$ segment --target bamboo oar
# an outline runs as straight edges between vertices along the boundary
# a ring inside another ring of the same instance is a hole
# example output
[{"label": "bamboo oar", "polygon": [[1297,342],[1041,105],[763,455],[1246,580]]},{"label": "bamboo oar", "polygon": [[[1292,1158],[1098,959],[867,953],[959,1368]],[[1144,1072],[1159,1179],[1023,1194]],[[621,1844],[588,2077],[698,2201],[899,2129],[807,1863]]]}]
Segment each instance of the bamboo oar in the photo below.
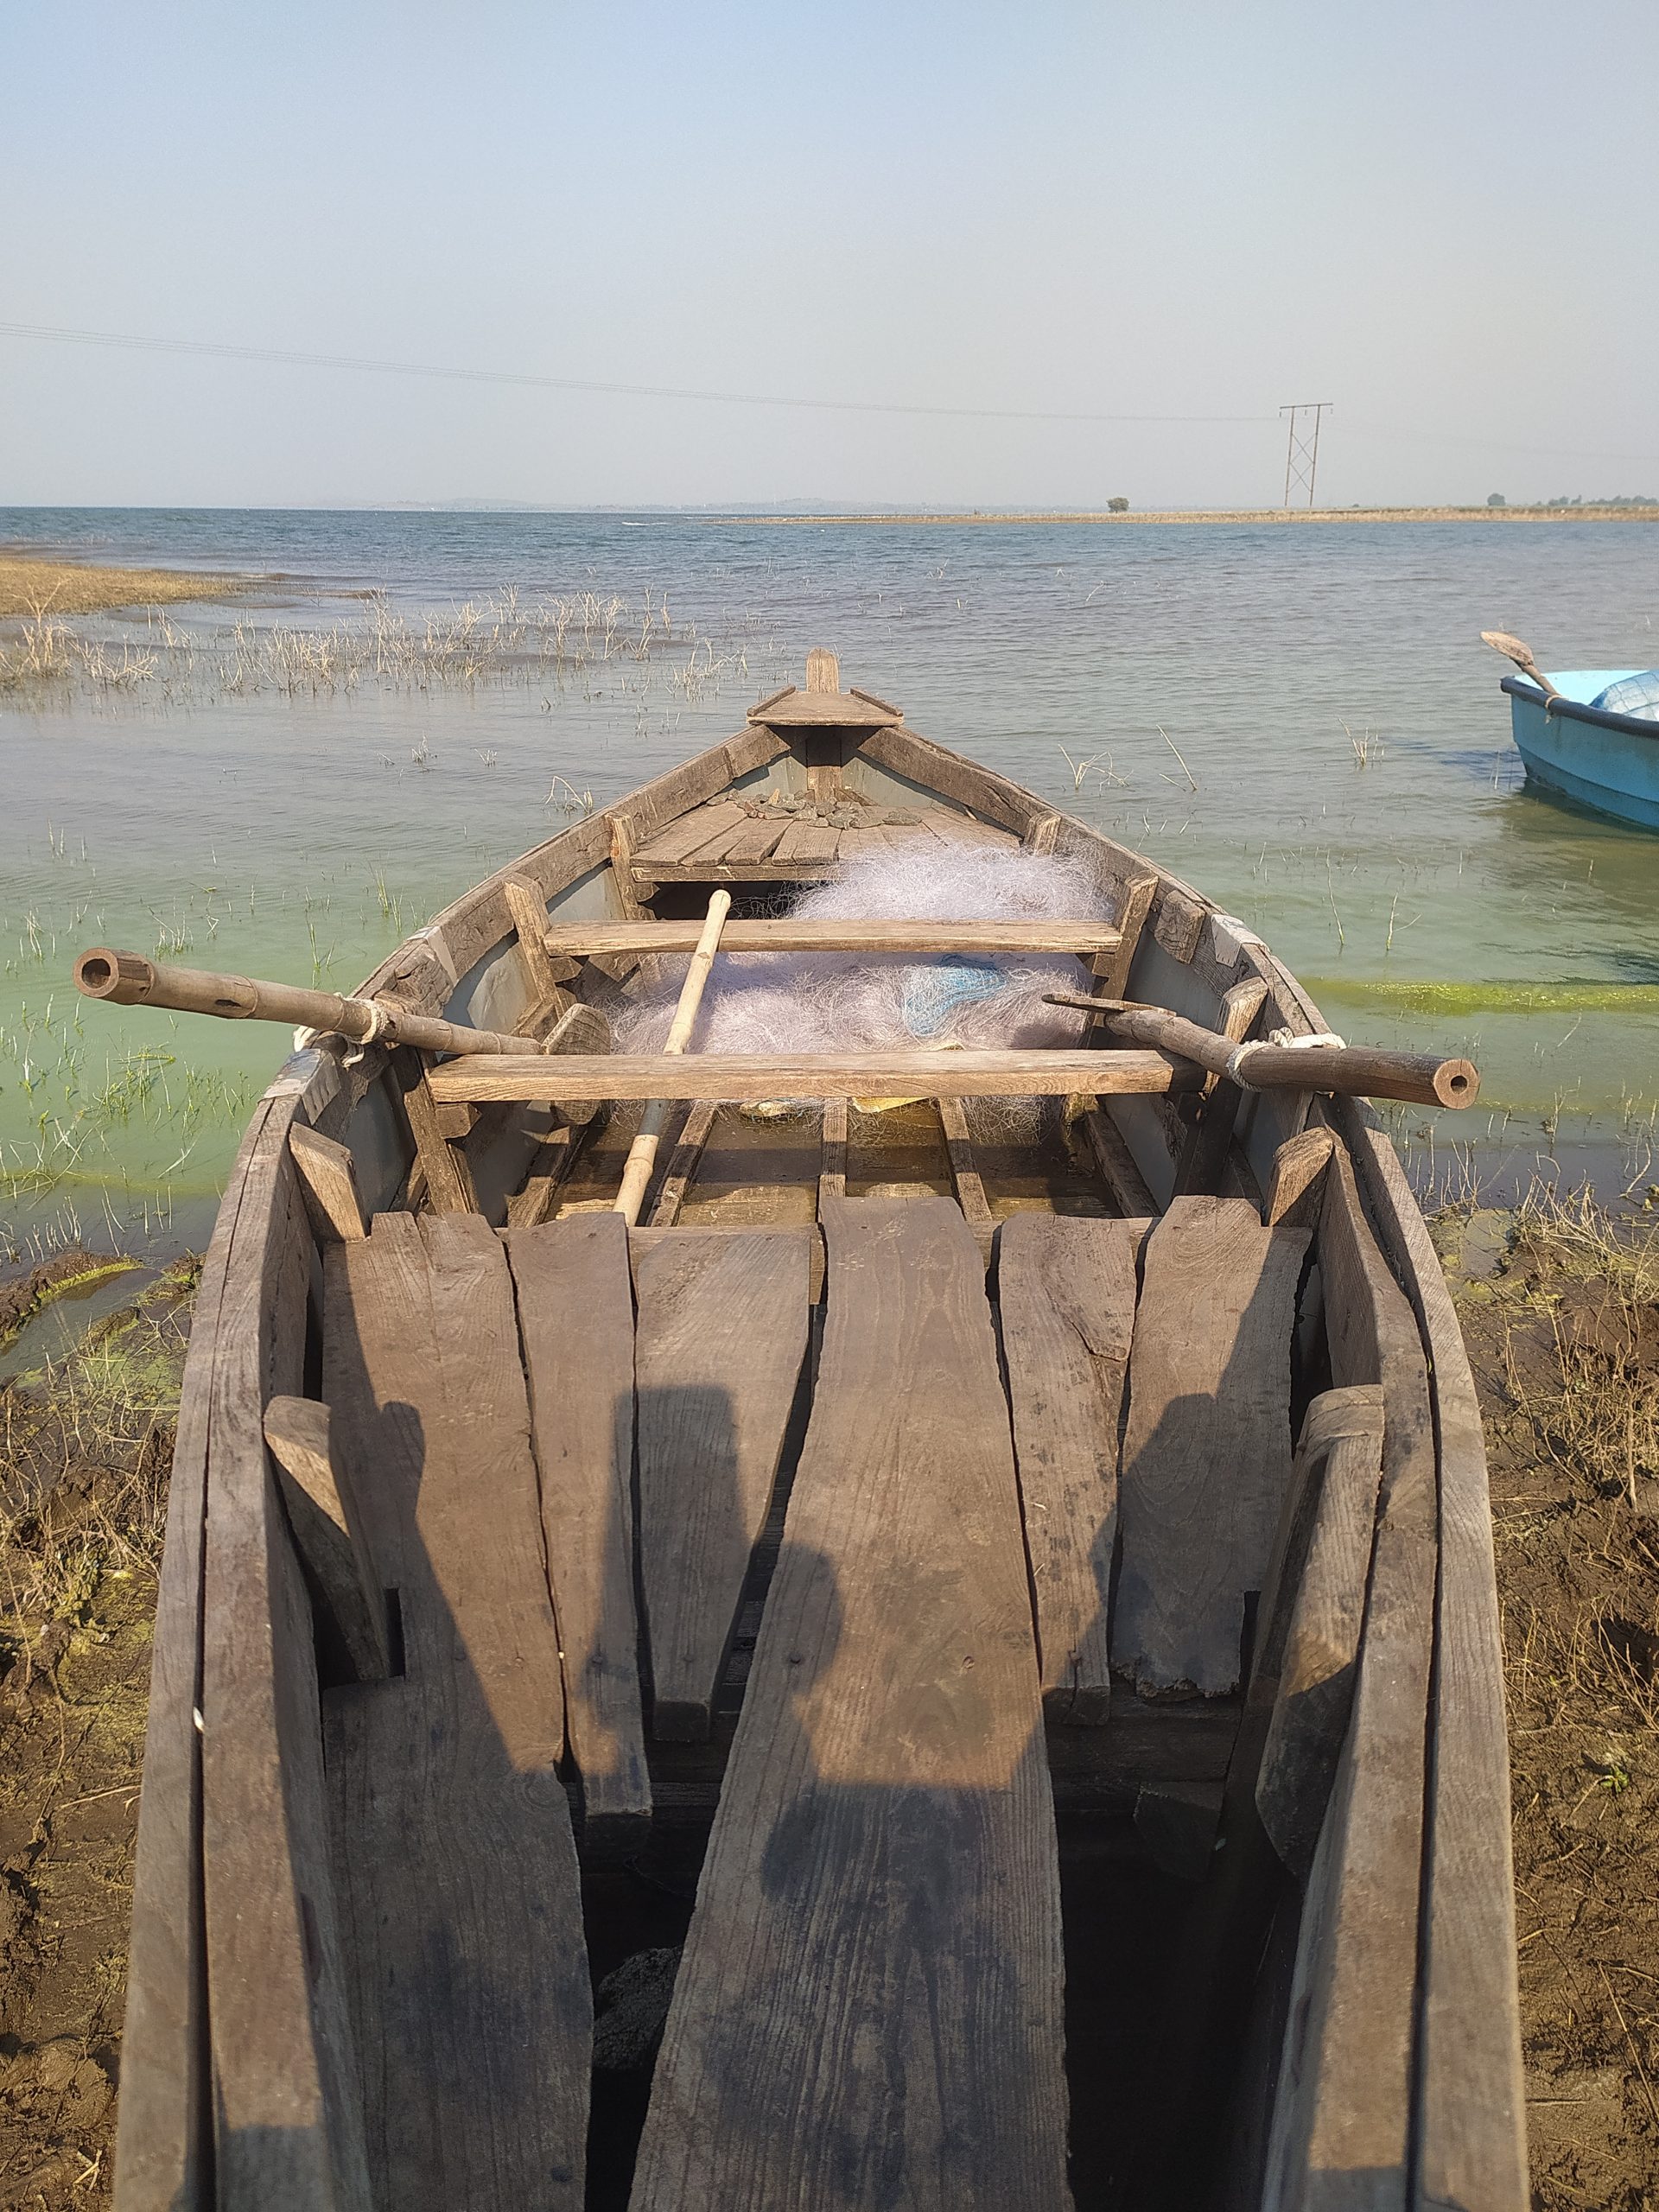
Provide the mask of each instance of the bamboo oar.
[{"label": "bamboo oar", "polygon": [[1482,632],[1482,641],[1513,662],[1548,698],[1560,696],[1558,690],[1538,669],[1529,647],[1522,641],[1510,634],[1497,632]]},{"label": "bamboo oar", "polygon": [[308,989],[242,976],[162,965],[133,952],[97,947],[82,954],[74,965],[74,982],[84,995],[122,1005],[141,1004],[225,1018],[263,1020],[340,1035],[354,1042],[409,1046],[425,1052],[456,1054],[542,1054],[545,1046],[533,1038],[485,1031],[408,1011],[385,1001]]},{"label": "bamboo oar", "polygon": [[[731,902],[729,893],[719,888],[712,895],[663,1052],[677,1056],[684,1054]],[[613,1210],[621,1214],[631,1227],[637,1222],[673,1102],[655,1100],[647,1103],[639,1132],[630,1148]]]},{"label": "bamboo oar", "polygon": [[1216,1033],[1161,1008],[1100,1001],[1072,993],[1046,994],[1046,1002],[1093,1014],[1104,1021],[1115,1039],[1178,1055],[1248,1090],[1293,1089],[1360,1096],[1387,1097],[1427,1105],[1465,1108],[1474,1104],[1479,1091],[1479,1074],[1470,1060],[1326,1044],[1282,1045],[1263,1040],[1236,1046]]}]

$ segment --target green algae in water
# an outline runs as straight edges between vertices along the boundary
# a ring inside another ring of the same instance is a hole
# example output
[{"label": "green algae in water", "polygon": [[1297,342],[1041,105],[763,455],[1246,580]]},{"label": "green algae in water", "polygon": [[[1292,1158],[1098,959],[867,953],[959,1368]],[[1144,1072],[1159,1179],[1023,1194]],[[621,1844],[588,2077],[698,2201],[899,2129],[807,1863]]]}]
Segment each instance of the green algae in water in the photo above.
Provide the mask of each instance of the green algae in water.
[{"label": "green algae in water", "polygon": [[1609,1013],[1659,1014],[1659,985],[1633,985],[1572,980],[1552,983],[1372,979],[1325,976],[1301,979],[1314,1001],[1449,1017],[1467,1017],[1484,1014]]}]

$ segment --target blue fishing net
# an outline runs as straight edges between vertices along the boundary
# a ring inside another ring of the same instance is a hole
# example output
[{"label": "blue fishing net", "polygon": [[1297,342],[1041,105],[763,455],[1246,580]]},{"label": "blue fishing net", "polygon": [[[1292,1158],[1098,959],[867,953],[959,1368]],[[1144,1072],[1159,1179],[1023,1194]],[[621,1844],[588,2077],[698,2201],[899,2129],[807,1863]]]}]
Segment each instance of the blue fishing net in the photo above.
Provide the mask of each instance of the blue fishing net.
[{"label": "blue fishing net", "polygon": [[1623,679],[1605,688],[1590,703],[1594,709],[1659,721],[1659,668]]},{"label": "blue fishing net", "polygon": [[960,1007],[995,996],[1007,981],[999,963],[949,953],[932,963],[908,970],[903,1003],[903,1017],[906,1028],[918,1038],[931,1038],[939,1033]]}]

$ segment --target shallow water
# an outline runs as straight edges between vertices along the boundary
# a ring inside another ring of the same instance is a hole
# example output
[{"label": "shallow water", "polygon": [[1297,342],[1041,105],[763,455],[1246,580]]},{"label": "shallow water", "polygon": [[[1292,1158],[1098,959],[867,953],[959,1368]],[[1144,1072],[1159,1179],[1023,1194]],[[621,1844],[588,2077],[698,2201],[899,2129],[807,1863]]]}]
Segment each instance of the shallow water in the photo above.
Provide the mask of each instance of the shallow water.
[{"label": "shallow water", "polygon": [[[86,1005],[67,981],[74,952],[95,941],[340,988],[475,878],[563,824],[573,791],[601,804],[741,724],[748,702],[800,671],[808,645],[834,645],[847,679],[903,702],[911,721],[1172,866],[1262,931],[1347,1036],[1469,1052],[1484,1070],[1483,1103],[1468,1116],[1399,1116],[1420,1180],[1461,1174],[1465,1147],[1483,1175],[1523,1182],[1540,1162],[1611,1191],[1643,1184],[1659,1078],[1659,922],[1651,890],[1659,842],[1525,791],[1483,626],[1518,632],[1548,665],[1636,667],[1659,662],[1659,531],[1629,524],[1134,527],[712,524],[670,517],[0,511],[0,541],[73,547],[90,556],[281,573],[250,602],[168,613],[194,651],[190,678],[0,707],[0,1146],[14,1181],[0,1208],[14,1242],[53,1231],[199,1243],[247,1109],[283,1052],[279,1032]],[[471,685],[362,678],[353,690],[226,690],[233,627],[363,623],[365,590],[411,619],[513,588],[524,602],[587,592],[669,609],[679,646],[642,662],[620,650],[561,677],[535,658]]]}]

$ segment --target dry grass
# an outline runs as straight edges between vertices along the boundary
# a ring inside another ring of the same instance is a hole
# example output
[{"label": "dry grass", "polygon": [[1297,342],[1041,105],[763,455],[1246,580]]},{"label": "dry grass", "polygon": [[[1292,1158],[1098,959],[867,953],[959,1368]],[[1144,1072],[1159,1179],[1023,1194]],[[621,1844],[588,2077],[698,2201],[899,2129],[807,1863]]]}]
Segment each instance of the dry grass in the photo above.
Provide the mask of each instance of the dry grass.
[{"label": "dry grass", "polygon": [[510,588],[441,612],[412,613],[393,607],[382,593],[368,594],[363,616],[318,626],[240,618],[228,626],[184,626],[152,606],[142,624],[86,634],[64,618],[56,605],[38,600],[9,638],[0,638],[0,688],[46,704],[88,690],[198,703],[224,696],[350,695],[360,689],[422,690],[538,680],[552,689],[583,682],[600,669],[660,671],[669,689],[692,703],[717,691],[725,677],[750,682],[747,645],[721,649],[690,626],[676,626],[662,597],[639,602],[591,591],[529,601]]},{"label": "dry grass", "polygon": [[192,1295],[200,1269],[184,1262],[137,1300],[89,1329],[67,1357],[19,1382],[0,1385],[0,1607],[22,1650],[54,1621],[81,1625],[109,1572],[154,1573],[160,1559],[168,1467]]},{"label": "dry grass", "polygon": [[1452,1274],[1487,1424],[1508,1688],[1522,2000],[1535,2208],[1548,2212],[1594,2204],[1607,2212],[1651,2212],[1659,2157],[1659,1236],[1612,1221],[1592,1204],[1536,1197],[1510,1218],[1486,1212],[1463,1242],[1469,1272]]},{"label": "dry grass", "polygon": [[227,598],[249,588],[247,581],[226,576],[62,562],[0,551],[0,618],[63,616],[138,606]]}]

